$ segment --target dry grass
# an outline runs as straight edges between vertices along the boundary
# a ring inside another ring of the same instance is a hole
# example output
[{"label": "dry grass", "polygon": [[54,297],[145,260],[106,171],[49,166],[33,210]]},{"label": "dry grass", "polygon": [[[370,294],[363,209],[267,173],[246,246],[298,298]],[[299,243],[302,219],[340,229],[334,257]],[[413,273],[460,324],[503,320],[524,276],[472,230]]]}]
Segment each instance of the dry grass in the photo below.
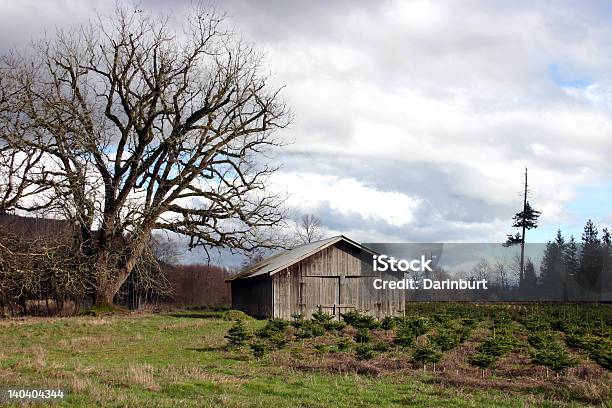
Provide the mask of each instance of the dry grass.
[{"label": "dry grass", "polygon": [[107,325],[117,321],[115,320],[117,319],[100,317],[80,316],[51,317],[24,316],[26,317],[13,317],[6,319],[0,319],[0,327],[5,327],[38,324],[45,324],[67,322],[71,324],[76,324],[86,326],[98,326]]},{"label": "dry grass", "polygon": [[376,377],[381,374],[382,369],[373,363],[358,360],[351,356],[345,353],[335,353],[324,357],[312,358],[308,358],[303,360],[293,361],[292,366],[299,371],[316,372],[324,372],[342,375],[349,375],[353,374],[366,375]]},{"label": "dry grass", "polygon": [[137,384],[148,390],[155,391],[160,391],[160,387],[155,380],[155,375],[154,377],[155,369],[153,366],[146,364],[138,365],[129,365],[127,372],[127,381],[132,383]]},{"label": "dry grass", "polygon": [[46,366],[46,361],[45,359],[46,355],[46,351],[40,346],[34,346],[29,349],[27,353],[31,356],[26,364],[31,367],[34,371],[39,372],[43,370]]},{"label": "dry grass", "polygon": [[96,318],[88,317],[81,317],[77,319],[79,319],[79,323],[84,326],[103,326],[111,324],[114,320],[110,318],[100,317]]},{"label": "dry grass", "polygon": [[57,344],[63,348],[69,348],[78,354],[79,351],[92,346],[101,346],[105,344],[113,342],[113,337],[107,334],[103,334],[98,336],[83,336],[75,337],[67,339],[59,340]]}]

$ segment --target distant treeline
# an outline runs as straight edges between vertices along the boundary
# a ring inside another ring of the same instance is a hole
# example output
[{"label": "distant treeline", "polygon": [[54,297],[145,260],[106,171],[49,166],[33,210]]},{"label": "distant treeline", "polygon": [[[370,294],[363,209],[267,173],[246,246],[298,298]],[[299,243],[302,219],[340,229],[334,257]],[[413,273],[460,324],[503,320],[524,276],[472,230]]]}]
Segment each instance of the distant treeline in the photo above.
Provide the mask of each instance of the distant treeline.
[{"label": "distant treeline", "polygon": [[194,264],[192,265],[175,265],[164,268],[166,275],[172,286],[173,291],[172,302],[177,305],[220,306],[230,306],[231,302],[230,295],[230,284],[224,281],[231,276],[232,271],[228,269],[213,265],[201,264]]},{"label": "distant treeline", "polygon": [[[406,297],[413,301],[442,301],[446,300],[469,301],[510,301],[575,302],[612,302],[612,240],[609,228],[603,228],[601,237],[595,224],[590,220],[586,222],[580,243],[572,236],[567,240],[559,230],[554,238],[545,245],[538,270],[531,259],[527,258],[522,271],[519,254],[512,262],[487,259],[482,259],[470,270],[459,274],[461,278],[474,281],[487,280],[489,289],[470,291],[444,290],[437,291],[421,290],[412,292]],[[438,267],[430,276],[419,277],[440,280],[451,278],[450,273]]]},{"label": "distant treeline", "polygon": [[160,277],[168,287],[162,292],[151,290],[147,290],[137,282],[139,275],[135,275],[126,281],[117,295],[117,304],[136,310],[148,307],[156,307],[161,305],[186,306],[201,306],[208,307],[227,306],[231,304],[229,283],[224,281],[231,276],[232,270],[214,265],[204,264],[176,265],[160,263]]},{"label": "distant treeline", "polygon": [[532,290],[535,297],[545,297],[551,300],[572,301],[612,301],[612,240],[609,228],[603,228],[601,239],[599,236],[598,229],[592,221],[588,220],[584,228],[580,243],[578,244],[572,235],[567,241],[559,229],[555,238],[547,243],[540,269],[540,276],[534,277],[534,271],[526,269],[525,278],[528,282],[523,282],[523,286],[528,290]]}]

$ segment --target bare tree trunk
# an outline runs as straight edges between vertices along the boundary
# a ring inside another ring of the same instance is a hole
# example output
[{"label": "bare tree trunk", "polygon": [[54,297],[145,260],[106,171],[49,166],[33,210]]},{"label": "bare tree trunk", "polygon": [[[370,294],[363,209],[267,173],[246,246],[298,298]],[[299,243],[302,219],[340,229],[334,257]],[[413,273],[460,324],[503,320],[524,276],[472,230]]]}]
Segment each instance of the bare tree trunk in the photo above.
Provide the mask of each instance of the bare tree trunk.
[{"label": "bare tree trunk", "polygon": [[121,288],[138,262],[144,249],[147,244],[147,237],[151,230],[147,230],[132,242],[130,253],[126,261],[116,270],[116,274],[111,274],[115,269],[114,265],[109,265],[109,250],[103,249],[98,258],[97,272],[98,276],[96,299],[96,305],[101,306],[109,306],[113,305],[114,298]]},{"label": "bare tree trunk", "polygon": [[526,223],[527,201],[527,190],[528,186],[527,173],[527,169],[525,169],[525,174],[524,195],[523,218],[522,222],[521,247],[520,273],[520,280],[521,282],[525,279],[524,272],[524,257],[525,243]]},{"label": "bare tree trunk", "polygon": [[113,306],[114,294],[111,288],[107,284],[101,285],[103,284],[98,284],[95,303],[96,307],[107,307]]},{"label": "bare tree trunk", "polygon": [[[114,301],[115,296],[129,275],[132,269],[125,266],[119,270],[116,277],[112,278],[108,276],[101,277],[97,282],[97,287],[95,303],[97,307],[104,306],[112,306]],[[103,274],[108,274],[108,271],[99,271]]]}]

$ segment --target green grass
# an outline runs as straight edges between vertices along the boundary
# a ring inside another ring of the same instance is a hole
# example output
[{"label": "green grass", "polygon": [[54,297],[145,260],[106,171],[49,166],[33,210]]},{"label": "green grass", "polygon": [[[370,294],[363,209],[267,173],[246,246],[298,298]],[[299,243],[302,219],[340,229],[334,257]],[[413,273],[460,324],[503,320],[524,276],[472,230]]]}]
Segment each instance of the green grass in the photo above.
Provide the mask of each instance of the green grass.
[{"label": "green grass", "polygon": [[[273,353],[259,360],[252,357],[247,347],[242,350],[227,350],[223,337],[232,323],[221,314],[192,311],[165,315],[87,316],[68,318],[33,318],[0,320],[0,387],[62,388],[68,391],[67,399],[48,406],[143,406],[172,407],[177,406],[280,407],[365,407],[369,406],[460,407],[522,407],[527,405],[548,406],[579,406],[581,402],[570,399],[547,402],[545,393],[501,390],[486,387],[444,386],[435,381],[436,373],[415,371],[409,374],[386,374],[376,377],[353,374],[345,375],[303,371],[277,363],[290,354],[289,349]],[[244,323],[253,331],[265,325],[262,321],[248,320]]]}]

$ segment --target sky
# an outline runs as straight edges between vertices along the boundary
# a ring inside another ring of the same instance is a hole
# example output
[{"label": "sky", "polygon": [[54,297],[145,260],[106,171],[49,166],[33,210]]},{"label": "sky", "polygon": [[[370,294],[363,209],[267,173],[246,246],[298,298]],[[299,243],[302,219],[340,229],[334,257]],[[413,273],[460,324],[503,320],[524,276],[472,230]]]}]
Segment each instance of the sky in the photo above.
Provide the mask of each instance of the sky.
[{"label": "sky", "polygon": [[[557,1],[553,7],[542,1],[443,1],[261,1],[229,0],[216,3],[228,15],[226,24],[266,54],[273,86],[284,86],[282,94],[293,113],[293,124],[279,135],[289,143],[273,158],[284,165],[272,180],[269,188],[290,193],[286,204],[296,217],[309,212],[321,218],[327,236],[343,234],[361,242],[501,242],[511,230],[511,218],[522,206],[521,192],[525,166],[529,169],[531,204],[542,212],[539,228],[526,235],[529,242],[547,242],[558,229],[579,237],[588,217],[601,227],[612,226],[612,4],[602,1]],[[109,2],[64,0],[24,0],[19,2],[0,0],[0,48],[2,52],[62,27],[85,21],[96,11],[105,12]],[[178,20],[186,12],[189,1],[143,0],[139,7],[148,11],[169,13]]]}]

